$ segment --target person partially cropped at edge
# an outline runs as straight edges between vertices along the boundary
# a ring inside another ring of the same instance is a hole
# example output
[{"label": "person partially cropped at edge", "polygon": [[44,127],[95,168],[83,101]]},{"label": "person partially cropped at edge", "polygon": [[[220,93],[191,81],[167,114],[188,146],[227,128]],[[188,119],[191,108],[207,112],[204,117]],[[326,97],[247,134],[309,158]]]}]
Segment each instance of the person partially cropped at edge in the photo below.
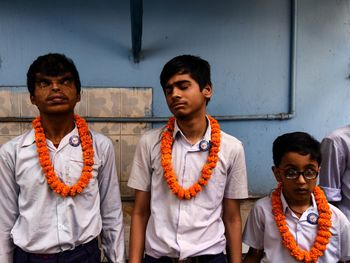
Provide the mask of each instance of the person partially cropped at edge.
[{"label": "person partially cropped at edge", "polygon": [[324,156],[320,172],[319,183],[326,195],[329,202],[338,207],[347,217],[350,221],[350,143],[350,124],[333,131],[322,140],[321,145],[321,150]]},{"label": "person partially cropped at edge", "polygon": [[241,262],[241,228],[240,200],[248,197],[245,159],[243,145],[238,139],[223,132],[216,120],[207,114],[206,107],[213,93],[209,63],[199,57],[190,55],[180,55],[166,63],[160,75],[160,80],[167,104],[174,117],[170,118],[166,127],[151,130],[142,136],[137,146],[129,179],[128,186],[135,189],[135,204],[132,212],[129,257],[129,263],[143,262],[214,262],[226,262],[224,252],[227,248],[228,262]]},{"label": "person partially cropped at edge", "polygon": [[30,66],[27,75],[27,82],[31,103],[39,109],[39,116],[33,122],[33,129],[9,141],[0,148],[0,263],[25,262],[81,262],[95,263],[100,262],[101,258],[97,237],[101,235],[102,248],[109,262],[125,262],[124,233],[120,195],[115,163],[115,154],[111,140],[104,136],[89,129],[84,119],[74,113],[75,106],[80,100],[81,83],[78,72],[72,60],[62,54],[50,53],[37,58]]},{"label": "person partially cropped at edge", "polygon": [[321,263],[350,262],[350,223],[345,216],[339,209],[328,203],[324,193],[316,184],[322,158],[320,148],[320,143],[310,135],[304,132],[292,132],[277,137],[273,144],[273,157],[274,165],[272,169],[278,183],[277,187],[270,196],[266,196],[255,203],[249,215],[244,229],[243,240],[250,248],[243,263],[265,262],[272,263],[317,262]]}]

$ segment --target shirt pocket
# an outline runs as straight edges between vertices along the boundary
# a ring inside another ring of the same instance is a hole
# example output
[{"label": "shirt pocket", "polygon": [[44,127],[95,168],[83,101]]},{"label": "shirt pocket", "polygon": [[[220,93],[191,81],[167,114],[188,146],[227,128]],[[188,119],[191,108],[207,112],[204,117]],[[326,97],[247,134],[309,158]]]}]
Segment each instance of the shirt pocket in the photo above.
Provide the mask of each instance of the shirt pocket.
[{"label": "shirt pocket", "polygon": [[[84,164],[82,158],[83,157],[71,156],[70,156],[69,160],[69,164],[67,168],[67,171],[66,180],[70,181],[67,183],[71,186],[78,182],[82,174],[82,172]],[[96,185],[98,185],[98,176],[99,170],[101,166],[101,160],[99,160],[95,155],[94,157],[94,163],[92,167],[92,177],[89,182],[89,183],[82,193],[86,193],[96,189],[97,191]]]},{"label": "shirt pocket", "polygon": [[206,186],[202,186],[202,190],[199,192],[195,198],[195,204],[197,204],[201,207],[209,209],[212,209],[218,207],[222,203],[224,195],[226,180],[226,175],[220,171],[219,167],[215,168],[211,177]]}]

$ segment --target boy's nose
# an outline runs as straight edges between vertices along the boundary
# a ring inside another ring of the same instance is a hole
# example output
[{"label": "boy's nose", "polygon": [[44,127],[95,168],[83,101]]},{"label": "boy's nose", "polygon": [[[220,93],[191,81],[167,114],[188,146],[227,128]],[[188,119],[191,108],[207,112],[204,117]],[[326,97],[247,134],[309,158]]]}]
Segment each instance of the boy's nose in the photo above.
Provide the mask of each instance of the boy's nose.
[{"label": "boy's nose", "polygon": [[60,89],[59,84],[58,82],[54,81],[52,83],[52,89],[55,90]]},{"label": "boy's nose", "polygon": [[306,183],[306,181],[303,174],[301,173],[299,173],[299,177],[297,178],[297,182],[300,183]]},{"label": "boy's nose", "polygon": [[177,98],[181,97],[181,90],[179,88],[175,87],[174,88],[172,93],[172,97],[176,97]]}]

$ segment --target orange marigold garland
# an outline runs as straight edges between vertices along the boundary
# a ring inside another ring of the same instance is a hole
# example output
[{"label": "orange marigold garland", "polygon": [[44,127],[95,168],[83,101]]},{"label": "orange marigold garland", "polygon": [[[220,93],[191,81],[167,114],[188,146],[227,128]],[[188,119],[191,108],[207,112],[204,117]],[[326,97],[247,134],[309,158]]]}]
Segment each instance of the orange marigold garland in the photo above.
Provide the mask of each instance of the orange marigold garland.
[{"label": "orange marigold garland", "polygon": [[62,182],[58,177],[55,172],[51,161],[49,152],[47,148],[45,135],[44,130],[41,124],[41,118],[39,117],[35,118],[32,123],[35,133],[35,138],[39,160],[41,166],[46,178],[50,188],[63,197],[70,196],[74,196],[82,192],[87,186],[89,182],[92,177],[92,167],[94,163],[93,158],[94,154],[91,136],[88,129],[88,126],[85,120],[78,115],[74,115],[75,122],[78,129],[79,136],[81,141],[81,145],[83,154],[83,161],[84,165],[81,176],[77,182],[72,186],[67,185]]},{"label": "orange marigold garland", "polygon": [[281,235],[283,245],[290,251],[290,253],[296,260],[306,262],[317,262],[318,258],[322,256],[330,239],[332,234],[330,230],[331,226],[331,213],[329,205],[323,192],[317,185],[313,191],[315,198],[319,215],[318,222],[318,228],[317,235],[315,239],[314,243],[309,252],[299,248],[287,225],[285,216],[280,196],[282,189],[281,185],[279,185],[272,194],[272,209],[274,216],[275,221],[279,231]]},{"label": "orange marigold garland", "polygon": [[180,200],[185,199],[190,199],[196,196],[208,182],[210,179],[214,168],[215,168],[218,161],[218,154],[220,147],[220,127],[218,123],[215,119],[208,115],[211,127],[211,146],[207,160],[203,167],[201,172],[201,176],[198,181],[193,184],[193,185],[186,189],[179,185],[177,177],[173,169],[172,164],[172,151],[173,137],[175,118],[171,117],[168,122],[165,130],[162,134],[161,141],[161,164],[164,172],[164,176],[170,189]]}]

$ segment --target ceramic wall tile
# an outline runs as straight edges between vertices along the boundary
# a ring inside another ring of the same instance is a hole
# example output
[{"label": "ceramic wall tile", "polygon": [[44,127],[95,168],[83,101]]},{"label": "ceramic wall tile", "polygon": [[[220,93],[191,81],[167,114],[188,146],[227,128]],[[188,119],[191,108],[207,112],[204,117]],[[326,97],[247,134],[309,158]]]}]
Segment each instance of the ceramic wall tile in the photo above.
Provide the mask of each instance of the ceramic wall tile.
[{"label": "ceramic wall tile", "polygon": [[86,88],[82,88],[81,91],[81,97],[80,102],[78,102],[75,108],[75,112],[81,116],[85,116],[84,117],[88,115],[88,97],[88,93]]},{"label": "ceramic wall tile", "polygon": [[90,88],[87,90],[88,96],[88,117],[121,117],[120,89],[116,88]]},{"label": "ceramic wall tile", "polygon": [[20,116],[19,97],[21,93],[19,91],[18,93],[18,88],[12,87],[1,87],[0,90],[0,117],[18,117]]},{"label": "ceramic wall tile", "polygon": [[138,135],[142,134],[148,130],[151,129],[152,125],[149,123],[122,123],[121,126],[121,134],[124,135],[134,135],[138,134]]},{"label": "ceramic wall tile", "polygon": [[23,117],[35,117],[39,115],[39,112],[36,106],[31,103],[29,93],[27,92],[22,92],[20,95],[20,103],[21,111],[20,116]]},{"label": "ceramic wall tile", "polygon": [[97,132],[102,133],[106,135],[120,135],[121,133],[121,124],[119,123],[114,123],[108,122],[110,123],[102,122],[91,122],[90,124],[89,122],[89,127],[93,130]]},{"label": "ceramic wall tile", "polygon": [[11,136],[17,136],[21,134],[21,124],[17,122],[0,122],[0,135]]},{"label": "ceramic wall tile", "polygon": [[119,135],[105,135],[109,138],[110,138],[113,144],[115,155],[116,168],[117,170],[118,179],[120,182],[121,175],[121,171],[120,154],[120,140],[121,140]]},{"label": "ceramic wall tile", "polygon": [[22,134],[31,129],[32,129],[32,123],[30,122],[23,122],[25,123],[21,123],[21,134]]},{"label": "ceramic wall tile", "polygon": [[131,169],[133,158],[137,143],[140,137],[141,136],[135,135],[125,135],[121,137],[121,181],[125,181],[124,182],[128,180]]},{"label": "ceramic wall tile", "polygon": [[143,117],[152,115],[152,89],[148,88],[126,88],[120,90],[121,92],[120,96],[121,100],[121,112],[122,116],[129,117]]}]

